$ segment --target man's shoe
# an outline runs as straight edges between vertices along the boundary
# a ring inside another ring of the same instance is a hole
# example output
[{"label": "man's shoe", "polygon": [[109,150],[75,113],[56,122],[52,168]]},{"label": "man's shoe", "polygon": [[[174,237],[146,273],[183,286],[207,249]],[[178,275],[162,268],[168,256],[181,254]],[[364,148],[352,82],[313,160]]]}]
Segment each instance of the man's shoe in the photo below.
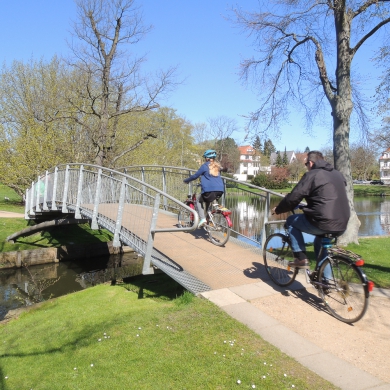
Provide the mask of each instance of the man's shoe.
[{"label": "man's shoe", "polygon": [[206,220],[205,218],[202,218],[199,223],[198,226],[198,228],[200,228],[204,225],[205,225],[207,221]]},{"label": "man's shoe", "polygon": [[293,259],[295,260],[290,262],[289,261],[288,266],[292,267],[297,268],[309,269],[310,267],[310,263],[308,259],[302,259],[304,260],[297,259]]}]

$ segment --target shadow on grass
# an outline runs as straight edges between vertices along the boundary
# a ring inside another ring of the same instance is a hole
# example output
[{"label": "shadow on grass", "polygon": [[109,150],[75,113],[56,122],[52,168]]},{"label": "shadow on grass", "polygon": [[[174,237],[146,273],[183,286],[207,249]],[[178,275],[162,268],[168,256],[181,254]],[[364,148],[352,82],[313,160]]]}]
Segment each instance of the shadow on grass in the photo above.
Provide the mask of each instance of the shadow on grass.
[{"label": "shadow on grass", "polygon": [[149,298],[157,298],[165,300],[173,300],[180,296],[186,291],[185,288],[167,275],[163,273],[148,275],[142,275],[126,278],[123,279],[123,284],[118,284],[118,285],[138,294],[138,299]]}]

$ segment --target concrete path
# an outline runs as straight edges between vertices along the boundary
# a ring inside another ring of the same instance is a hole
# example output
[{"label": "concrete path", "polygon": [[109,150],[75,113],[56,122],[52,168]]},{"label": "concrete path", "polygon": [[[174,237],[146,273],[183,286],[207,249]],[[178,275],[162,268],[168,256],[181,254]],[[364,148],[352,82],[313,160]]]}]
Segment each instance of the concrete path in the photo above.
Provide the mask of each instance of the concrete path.
[{"label": "concrete path", "polygon": [[[281,295],[281,290],[276,289],[265,283],[261,282],[253,284],[249,284],[205,292],[200,295],[218,306],[232,317],[246,325],[267,341],[311,370],[341,389],[350,390],[365,390],[370,389],[381,390],[390,389],[390,384],[325,350],[266,313],[254,304],[257,299],[266,298],[272,300]],[[390,301],[390,292],[377,290],[374,295]],[[383,361],[388,364],[389,360],[387,356],[382,356]],[[329,316],[335,326],[339,321]],[[302,290],[302,286],[299,282],[296,287]],[[306,301],[301,304],[308,306]],[[337,342],[342,343],[342,338]],[[302,317],[300,321],[306,321]],[[365,339],[360,341],[364,343]]]},{"label": "concrete path", "polygon": [[24,218],[24,214],[12,212],[6,211],[0,211],[0,218]]}]

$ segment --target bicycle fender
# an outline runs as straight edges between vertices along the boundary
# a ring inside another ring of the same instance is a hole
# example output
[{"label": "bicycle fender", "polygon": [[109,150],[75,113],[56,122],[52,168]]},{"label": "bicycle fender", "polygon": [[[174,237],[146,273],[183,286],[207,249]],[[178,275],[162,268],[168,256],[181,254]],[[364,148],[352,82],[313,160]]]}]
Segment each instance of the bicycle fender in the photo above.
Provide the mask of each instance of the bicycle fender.
[{"label": "bicycle fender", "polygon": [[229,228],[233,227],[232,226],[232,222],[229,216],[228,215],[224,215],[228,223]]}]

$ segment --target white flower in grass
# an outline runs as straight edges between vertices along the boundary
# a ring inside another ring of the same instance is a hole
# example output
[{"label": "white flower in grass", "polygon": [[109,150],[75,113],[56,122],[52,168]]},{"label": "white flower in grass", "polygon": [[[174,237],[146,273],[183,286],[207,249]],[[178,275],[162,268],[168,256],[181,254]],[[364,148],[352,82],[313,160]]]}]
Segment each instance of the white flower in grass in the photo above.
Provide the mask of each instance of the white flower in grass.
[{"label": "white flower in grass", "polygon": [[5,379],[8,379],[8,376],[5,376]]},{"label": "white flower in grass", "polygon": [[107,333],[103,333],[104,337],[106,334]]},{"label": "white flower in grass", "polygon": [[264,362],[264,366],[265,365],[268,363]]},{"label": "white flower in grass", "polygon": [[252,388],[256,388],[256,385],[254,384],[252,384]]},{"label": "white flower in grass", "polygon": [[98,341],[99,342],[102,340],[99,338]]},{"label": "white flower in grass", "polygon": [[90,364],[91,367],[95,366],[93,365],[95,364]]},{"label": "white flower in grass", "polygon": [[237,381],[237,384],[241,384],[241,380],[239,378]]},{"label": "white flower in grass", "polygon": [[138,327],[139,330],[141,330],[141,327]]},{"label": "white flower in grass", "polygon": [[139,337],[139,334],[137,334],[136,337]]},{"label": "white flower in grass", "polygon": [[74,369],[75,370],[77,370],[76,366]]},{"label": "white flower in grass", "polygon": [[261,377],[264,379],[267,377],[264,375]]},{"label": "white flower in grass", "polygon": [[287,374],[284,374],[284,377],[287,377]]},{"label": "white flower in grass", "polygon": [[290,386],[293,388],[295,388],[295,385]]}]

